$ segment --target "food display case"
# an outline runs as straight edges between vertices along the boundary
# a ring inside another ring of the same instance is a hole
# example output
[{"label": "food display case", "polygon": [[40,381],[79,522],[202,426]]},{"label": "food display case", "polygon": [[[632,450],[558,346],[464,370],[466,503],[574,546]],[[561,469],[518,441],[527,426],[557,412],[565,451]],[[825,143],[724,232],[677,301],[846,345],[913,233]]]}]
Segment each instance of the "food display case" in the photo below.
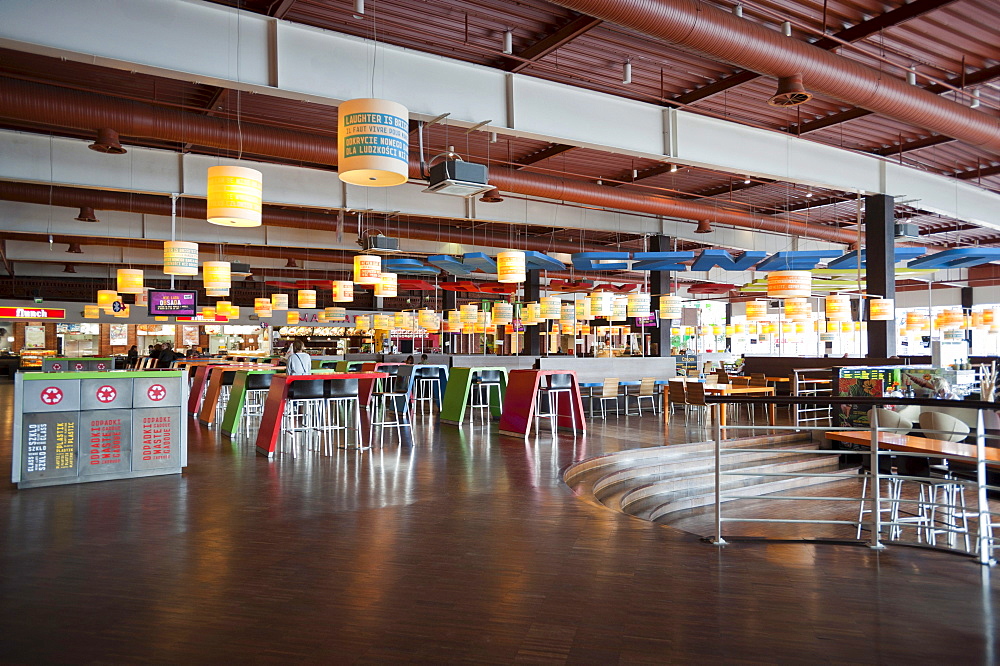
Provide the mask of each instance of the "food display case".
[{"label": "food display case", "polygon": [[28,349],[26,348],[21,350],[19,355],[20,359],[20,368],[30,370],[41,370],[44,359],[57,356],[57,350],[51,349]]}]

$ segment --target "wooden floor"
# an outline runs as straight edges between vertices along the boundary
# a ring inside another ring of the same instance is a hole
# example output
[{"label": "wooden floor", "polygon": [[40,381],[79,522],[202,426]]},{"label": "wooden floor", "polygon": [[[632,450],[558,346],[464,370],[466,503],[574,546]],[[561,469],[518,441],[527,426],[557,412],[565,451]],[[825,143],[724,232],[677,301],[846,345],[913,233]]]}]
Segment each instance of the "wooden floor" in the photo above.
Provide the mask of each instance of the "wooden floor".
[{"label": "wooden floor", "polygon": [[[560,480],[560,471],[573,461],[626,447],[661,445],[691,438],[681,419],[666,430],[657,418],[598,420],[586,438],[514,440],[476,426],[459,429],[419,420],[413,443],[371,452],[266,460],[192,422],[190,466],[184,475],[19,491],[10,486],[0,491],[0,662],[11,663],[425,662],[430,663],[660,663],[705,660],[732,662],[997,662],[998,582],[976,564],[943,554],[896,546],[878,554],[861,547],[797,544],[736,544],[719,550],[682,531],[624,516],[575,497]],[[12,387],[0,385],[0,464],[9,470]]]}]

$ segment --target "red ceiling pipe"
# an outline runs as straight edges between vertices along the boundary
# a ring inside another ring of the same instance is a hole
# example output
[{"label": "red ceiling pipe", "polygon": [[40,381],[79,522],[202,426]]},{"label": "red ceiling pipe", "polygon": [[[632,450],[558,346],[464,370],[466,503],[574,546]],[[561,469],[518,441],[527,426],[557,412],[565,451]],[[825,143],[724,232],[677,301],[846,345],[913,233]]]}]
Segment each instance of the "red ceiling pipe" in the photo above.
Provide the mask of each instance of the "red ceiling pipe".
[{"label": "red ceiling pipe", "polygon": [[[337,165],[336,138],[290,131],[244,121],[239,130],[233,121],[89,93],[74,91],[7,78],[0,78],[4,94],[0,96],[0,117],[80,129],[112,126],[125,135],[230,149],[238,145],[236,138],[242,134],[245,153],[281,158],[291,161]],[[492,167],[490,182],[503,191],[648,214],[711,222],[849,244],[855,237],[840,229],[722,209],[704,204],[598,186],[587,182],[570,180],[496,167]],[[580,247],[555,241],[526,248],[562,252],[581,251]],[[476,234],[472,240],[459,240],[460,233],[453,230],[445,240],[491,244],[487,234]],[[417,161],[410,163],[410,177],[421,178]],[[495,247],[510,244],[497,237]]]},{"label": "red ceiling pipe", "polygon": [[[171,203],[169,197],[145,194],[133,194],[58,186],[52,187],[34,184],[0,181],[0,199],[27,203],[46,204],[72,208],[91,207],[100,210],[110,210],[167,216],[171,215]],[[512,238],[507,234],[457,229],[446,224],[441,225],[425,223],[407,222],[400,225],[399,234],[404,238],[501,248],[515,247],[543,252],[573,253],[583,251],[607,251],[607,246],[552,239]],[[264,224],[268,226],[336,232],[337,216],[303,211],[290,210],[283,206],[265,205],[263,209]],[[206,205],[203,199],[179,199],[178,204],[178,216],[205,221]],[[357,220],[345,216],[343,230],[344,234],[357,234]],[[391,224],[386,230],[392,235]]]},{"label": "red ceiling pipe", "polygon": [[550,0],[555,4],[658,38],[685,50],[762,74],[778,78],[801,74],[806,89],[903,122],[939,133],[1000,154],[1000,119],[971,109],[909,84],[902,79],[799,40],[787,37],[758,23],[747,20],[698,0]]}]

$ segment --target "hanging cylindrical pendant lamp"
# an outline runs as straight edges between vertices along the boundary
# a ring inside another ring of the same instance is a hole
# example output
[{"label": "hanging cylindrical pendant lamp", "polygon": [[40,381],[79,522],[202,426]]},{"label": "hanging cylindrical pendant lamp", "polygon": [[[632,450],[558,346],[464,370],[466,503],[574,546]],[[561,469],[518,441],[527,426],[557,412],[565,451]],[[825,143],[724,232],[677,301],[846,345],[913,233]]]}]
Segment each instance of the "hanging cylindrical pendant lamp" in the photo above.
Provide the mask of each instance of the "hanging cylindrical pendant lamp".
[{"label": "hanging cylindrical pendant lamp", "polygon": [[377,297],[393,297],[397,296],[398,275],[394,273],[386,273],[384,272],[380,274],[380,282],[374,286],[374,295]]},{"label": "hanging cylindrical pendant lamp", "polygon": [[273,317],[272,301],[268,298],[255,298],[254,305],[254,312],[259,317]]},{"label": "hanging cylindrical pendant lamp", "polygon": [[567,324],[575,326],[576,320],[576,311],[575,304],[571,303],[565,303],[561,305],[559,321],[562,326]]},{"label": "hanging cylindrical pendant lamp", "polygon": [[806,298],[791,298],[784,301],[784,314],[787,319],[795,321],[803,321],[809,319],[812,314],[812,305]]},{"label": "hanging cylindrical pendant lamp", "polygon": [[881,321],[892,320],[895,318],[894,299],[871,299],[869,302],[869,320],[874,321]]},{"label": "hanging cylindrical pendant lamp", "polygon": [[260,226],[262,222],[262,172],[250,168],[235,166],[214,166],[208,168],[207,195],[207,221],[213,224],[238,227],[253,227]]},{"label": "hanging cylindrical pendant lamp", "polygon": [[438,329],[440,325],[438,320],[437,313],[433,310],[425,309],[418,312],[418,326],[421,328],[429,331]]},{"label": "hanging cylindrical pendant lamp", "polygon": [[478,316],[478,305],[474,304],[465,304],[460,306],[460,320],[463,324],[468,323],[476,323]]},{"label": "hanging cylindrical pendant lamp", "polygon": [[129,318],[131,311],[131,306],[122,304],[124,306],[117,312],[113,315],[118,318]]},{"label": "hanging cylindrical pendant lamp", "polygon": [[403,311],[394,313],[393,318],[393,324],[394,328],[404,330],[410,330],[410,313]]},{"label": "hanging cylindrical pendant lamp", "polygon": [[143,289],[143,271],[139,269],[117,269],[117,291],[120,293],[134,294],[141,293]]},{"label": "hanging cylindrical pendant lamp", "polygon": [[317,313],[317,321],[321,323],[327,323],[328,321],[328,317],[325,311],[321,311]]},{"label": "hanging cylindrical pendant lamp", "polygon": [[355,330],[371,330],[371,317],[368,315],[359,315],[355,317]]},{"label": "hanging cylindrical pendant lamp", "polygon": [[379,284],[381,272],[381,258],[377,255],[370,255],[364,254],[354,256],[354,283],[358,284],[375,285]]},{"label": "hanging cylindrical pendant lamp", "polygon": [[354,287],[353,282],[345,280],[332,281],[332,298],[333,302],[344,303],[349,303],[353,301],[354,297]]},{"label": "hanging cylindrical pendant lamp", "polygon": [[826,318],[831,321],[851,321],[850,296],[838,294],[833,294],[826,297],[825,302],[825,310]]},{"label": "hanging cylindrical pendant lamp", "polygon": [[767,274],[767,297],[772,298],[785,298],[808,297],[811,293],[812,274],[808,271],[772,271]]},{"label": "hanging cylindrical pendant lamp", "polygon": [[661,319],[674,320],[680,320],[682,316],[682,300],[679,296],[673,295],[661,295],[659,298],[659,315]]},{"label": "hanging cylindrical pendant lamp", "polygon": [[113,305],[119,298],[118,292],[113,290],[99,290],[97,293],[97,305],[103,309],[106,314],[113,314]]},{"label": "hanging cylindrical pendant lamp", "polygon": [[575,316],[577,321],[587,321],[591,320],[591,302],[589,297],[584,297],[575,301]]},{"label": "hanging cylindrical pendant lamp", "polygon": [[626,319],[627,315],[627,302],[628,300],[626,296],[616,296],[613,300],[613,306],[610,320],[621,321]]},{"label": "hanging cylindrical pendant lamp", "polygon": [[296,310],[290,310],[286,312],[286,325],[294,325],[299,323],[300,319],[300,313]]},{"label": "hanging cylindrical pendant lamp", "polygon": [[497,254],[498,281],[502,283],[523,283],[526,279],[526,266],[525,253],[521,251],[504,251]]},{"label": "hanging cylindrical pendant lamp", "polygon": [[97,305],[89,304],[84,306],[83,317],[90,319],[96,319],[100,317],[101,313],[101,308]]},{"label": "hanging cylindrical pendant lamp", "polygon": [[627,317],[648,317],[651,313],[651,295],[646,292],[634,292],[627,295]]},{"label": "hanging cylindrical pendant lamp", "polygon": [[215,319],[216,315],[216,308],[213,306],[203,306],[201,313],[201,318],[210,320]]},{"label": "hanging cylindrical pendant lamp", "polygon": [[220,316],[230,317],[230,310],[232,306],[232,303],[228,301],[218,301],[215,305],[216,310],[216,314]]},{"label": "hanging cylindrical pendant lamp", "polygon": [[182,241],[165,241],[163,252],[163,273],[170,275],[185,275],[192,276],[198,274],[198,262],[199,256],[197,243]]},{"label": "hanging cylindrical pendant lamp", "polygon": [[593,318],[609,318],[613,313],[613,295],[609,292],[600,291],[602,292],[592,292],[589,297],[591,302],[591,308],[590,313]]},{"label": "hanging cylindrical pendant lamp", "polygon": [[346,321],[347,317],[346,309],[342,307],[330,306],[331,307],[326,307],[324,311],[327,317],[328,321],[337,322]]},{"label": "hanging cylindrical pendant lamp", "polygon": [[768,314],[768,305],[766,301],[751,301],[746,303],[746,317],[748,321],[761,321],[766,319]]},{"label": "hanging cylindrical pendant lamp", "polygon": [[497,302],[492,307],[493,321],[497,324],[507,324],[511,323],[513,319],[514,309],[512,304],[505,302]]},{"label": "hanging cylindrical pendant lamp", "polygon": [[284,293],[273,293],[270,298],[273,311],[285,311],[289,309],[289,295]]},{"label": "hanging cylindrical pendant lamp", "polygon": [[525,325],[537,325],[541,319],[540,310],[540,304],[536,302],[531,302],[525,304],[522,310],[522,323]]},{"label": "hanging cylindrical pendant lamp", "polygon": [[409,114],[406,107],[393,101],[368,98],[346,100],[338,107],[338,175],[341,180],[351,184],[372,187],[394,186],[407,182],[409,165]]},{"label": "hanging cylindrical pendant lamp", "polygon": [[238,320],[241,315],[239,306],[231,305],[229,309],[229,318],[232,320]]},{"label": "hanging cylindrical pendant lamp", "polygon": [[561,298],[550,296],[540,298],[540,318],[546,320],[558,320],[560,316],[561,306]]},{"label": "hanging cylindrical pendant lamp", "polygon": [[208,261],[203,263],[203,283],[206,290],[227,290],[231,289],[231,268],[229,262],[221,261]]},{"label": "hanging cylindrical pendant lamp", "polygon": [[316,307],[316,290],[298,290],[297,295],[297,307],[300,309],[312,309]]},{"label": "hanging cylindrical pendant lamp", "polygon": [[215,290],[211,289],[206,289],[206,296],[211,297],[230,297],[230,289],[219,289]]},{"label": "hanging cylindrical pendant lamp", "polygon": [[393,325],[392,317],[385,314],[376,314],[374,316],[373,327],[377,330],[391,330]]}]

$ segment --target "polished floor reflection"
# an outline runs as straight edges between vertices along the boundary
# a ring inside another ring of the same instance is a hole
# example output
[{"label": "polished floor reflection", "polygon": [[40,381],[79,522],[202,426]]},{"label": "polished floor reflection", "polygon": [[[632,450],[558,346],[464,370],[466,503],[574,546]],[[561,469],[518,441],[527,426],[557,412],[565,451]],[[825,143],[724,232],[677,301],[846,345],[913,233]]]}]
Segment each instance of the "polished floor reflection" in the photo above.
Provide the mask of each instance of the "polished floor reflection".
[{"label": "polished floor reflection", "polygon": [[[655,446],[703,436],[680,419],[667,429],[657,417],[591,421],[587,437],[508,438],[482,426],[455,428],[418,416],[411,441],[387,435],[384,449],[266,460],[253,454],[250,445],[191,423],[190,465],[184,475],[18,491],[9,485],[0,494],[0,627],[0,662],[75,662],[431,662],[661,663],[705,659],[732,661],[997,661],[994,606],[1000,604],[997,585],[978,565],[943,554],[896,547],[880,554],[859,547],[798,544],[736,544],[720,550],[676,529],[625,516],[575,497],[559,476],[570,462],[624,448]],[[0,465],[10,467],[12,387],[0,384]]]}]

